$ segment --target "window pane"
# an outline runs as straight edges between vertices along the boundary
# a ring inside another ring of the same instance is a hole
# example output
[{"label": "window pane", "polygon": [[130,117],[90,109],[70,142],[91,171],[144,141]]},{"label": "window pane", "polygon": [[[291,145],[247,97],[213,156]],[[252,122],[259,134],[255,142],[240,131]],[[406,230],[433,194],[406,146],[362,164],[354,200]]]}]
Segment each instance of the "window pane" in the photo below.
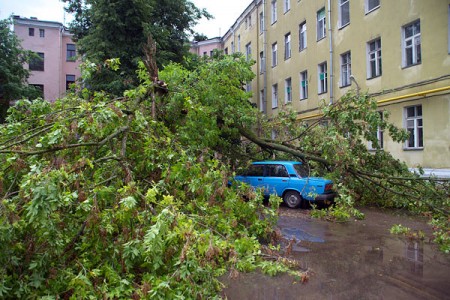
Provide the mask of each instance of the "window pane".
[{"label": "window pane", "polygon": [[418,128],[417,132],[418,134],[418,147],[423,147],[423,128]]},{"label": "window pane", "polygon": [[422,106],[420,105],[416,107],[417,109],[417,116],[422,116]]},{"label": "window pane", "polygon": [[415,107],[408,107],[407,110],[407,116],[408,118],[411,117],[415,116]]}]

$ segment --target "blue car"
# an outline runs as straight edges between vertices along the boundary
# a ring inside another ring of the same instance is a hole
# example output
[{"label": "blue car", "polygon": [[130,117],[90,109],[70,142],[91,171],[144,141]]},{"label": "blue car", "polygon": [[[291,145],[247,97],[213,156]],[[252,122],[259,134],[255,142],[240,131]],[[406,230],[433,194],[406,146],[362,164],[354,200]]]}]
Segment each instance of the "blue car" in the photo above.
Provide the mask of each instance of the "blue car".
[{"label": "blue car", "polygon": [[300,162],[292,161],[261,161],[252,163],[248,170],[241,175],[235,176],[235,180],[247,183],[255,189],[262,189],[265,196],[270,196],[270,194],[275,194],[283,199],[286,205],[291,208],[295,208],[299,206],[304,206],[308,202],[327,206],[333,203],[336,194],[333,190],[333,182],[324,178],[318,177],[309,177],[309,171],[308,167]]}]

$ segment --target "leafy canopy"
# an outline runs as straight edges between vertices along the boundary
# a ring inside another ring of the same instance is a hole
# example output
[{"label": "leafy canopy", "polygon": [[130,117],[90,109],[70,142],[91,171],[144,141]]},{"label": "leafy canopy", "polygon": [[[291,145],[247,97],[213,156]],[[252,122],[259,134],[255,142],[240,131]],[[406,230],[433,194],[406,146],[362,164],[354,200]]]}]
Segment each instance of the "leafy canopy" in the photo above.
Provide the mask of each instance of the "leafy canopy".
[{"label": "leafy canopy", "polygon": [[99,64],[107,59],[114,58],[120,59],[121,65],[121,73],[116,73],[104,68],[89,80],[90,89],[107,91],[119,95],[126,89],[137,86],[138,82],[135,72],[139,61],[144,58],[144,48],[150,35],[157,44],[157,61],[160,68],[170,62],[183,62],[183,57],[188,54],[189,47],[188,36],[193,33],[192,29],[201,17],[211,18],[207,12],[196,7],[191,1],[185,0],[87,0],[64,0],[67,4],[67,11],[75,14],[75,19],[70,25],[70,30],[74,33],[74,37],[77,41],[77,46],[81,54],[92,62]]}]

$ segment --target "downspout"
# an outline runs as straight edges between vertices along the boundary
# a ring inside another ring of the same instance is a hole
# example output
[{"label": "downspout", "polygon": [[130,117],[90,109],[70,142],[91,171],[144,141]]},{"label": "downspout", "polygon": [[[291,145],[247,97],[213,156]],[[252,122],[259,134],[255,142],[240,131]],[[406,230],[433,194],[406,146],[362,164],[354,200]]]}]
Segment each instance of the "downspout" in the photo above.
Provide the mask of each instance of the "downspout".
[{"label": "downspout", "polygon": [[333,60],[333,51],[332,30],[331,9],[331,0],[328,0],[328,20],[329,40],[329,52],[330,58],[329,56],[330,64],[329,70],[330,78],[329,86],[330,94],[330,100],[329,105],[333,104],[334,100],[334,89],[333,91],[334,83]]},{"label": "downspout", "polygon": [[263,55],[264,65],[265,63],[263,70],[263,89],[264,93],[263,102],[263,114],[267,115],[267,71],[268,67],[267,56],[267,38],[266,33],[267,35],[266,12],[266,0],[263,0],[263,22],[264,26],[263,31]]},{"label": "downspout", "polygon": [[61,79],[64,75],[63,68],[63,55],[62,50],[63,52],[63,48],[62,46],[63,42],[62,35],[63,37],[64,26],[61,26],[59,32],[59,67],[58,90],[58,94],[57,98],[59,98],[62,96],[61,87]]}]

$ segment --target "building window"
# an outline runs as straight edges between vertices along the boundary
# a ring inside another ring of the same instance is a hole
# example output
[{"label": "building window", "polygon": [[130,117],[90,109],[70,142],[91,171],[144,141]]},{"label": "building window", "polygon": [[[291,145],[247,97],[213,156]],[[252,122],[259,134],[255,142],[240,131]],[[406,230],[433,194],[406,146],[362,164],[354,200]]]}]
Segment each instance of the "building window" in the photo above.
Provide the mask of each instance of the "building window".
[{"label": "building window", "polygon": [[339,0],[339,21],[340,27],[342,27],[350,23],[350,17],[349,0]]},{"label": "building window", "polygon": [[273,0],[271,3],[271,22],[272,24],[276,22],[277,20],[277,4],[276,0]]},{"label": "building window", "polygon": [[264,16],[263,12],[260,12],[259,16],[260,18],[260,34],[262,34],[263,33],[265,29]]},{"label": "building window", "polygon": [[204,51],[203,53],[203,57],[206,57],[207,55],[207,51]]},{"label": "building window", "polygon": [[235,49],[234,42],[231,42],[231,52],[232,54],[235,53]]},{"label": "building window", "polygon": [[227,55],[228,55],[228,48],[227,46],[224,50],[224,54]]},{"label": "building window", "polygon": [[277,108],[278,106],[278,86],[279,85],[275,84],[273,85],[272,86],[272,109]]},{"label": "building window", "polygon": [[277,65],[277,43],[273,43],[275,44],[272,44],[272,67],[278,66]]},{"label": "building window", "polygon": [[28,28],[29,36],[34,36],[34,28]]},{"label": "building window", "polygon": [[250,29],[252,26],[252,19],[250,14],[248,17],[248,25]]},{"label": "building window", "polygon": [[410,24],[403,27],[403,63],[404,67],[406,67],[421,63],[421,44],[420,23],[420,19]]},{"label": "building window", "polygon": [[76,49],[75,44],[67,44],[66,53],[66,60],[69,61],[75,61],[76,59]]},{"label": "building window", "polygon": [[33,57],[30,59],[29,66],[29,70],[34,71],[44,71],[44,53],[37,52],[39,53],[35,53],[39,57]]},{"label": "building window", "polygon": [[306,22],[304,22],[299,25],[299,51],[306,49],[307,45],[307,33]]},{"label": "building window", "polygon": [[44,38],[45,36],[45,30],[43,29],[39,29],[39,33],[41,38]]},{"label": "building window", "polygon": [[246,17],[245,22],[245,29],[248,29],[248,20]]},{"label": "building window", "polygon": [[308,74],[306,70],[300,73],[300,100],[307,99],[308,97]]},{"label": "building window", "polygon": [[247,61],[250,61],[251,59],[251,43],[249,43],[245,46],[246,50],[246,57]]},{"label": "building window", "polygon": [[241,37],[242,36],[238,35],[237,48],[237,52],[241,52]]},{"label": "building window", "polygon": [[325,12],[325,8],[323,8],[317,12],[317,40],[321,40],[321,39],[325,38],[326,34],[326,23]]},{"label": "building window", "polygon": [[292,102],[292,83],[291,78],[287,78],[285,81],[285,103],[289,103]]},{"label": "building window", "polygon": [[282,1],[284,2],[284,13],[288,12],[290,9],[290,0],[286,0]]},{"label": "building window", "polygon": [[405,117],[406,128],[409,134],[409,138],[406,142],[406,148],[423,148],[423,129],[422,108],[421,104],[416,106],[406,107],[405,112],[406,119]]},{"label": "building window", "polygon": [[291,56],[291,34],[289,33],[285,35],[285,54],[284,56],[285,60],[290,58]]},{"label": "building window", "polygon": [[347,52],[341,55],[341,87],[349,86],[351,84],[350,80],[351,70],[351,52]]},{"label": "building window", "polygon": [[250,81],[249,80],[246,84],[245,88],[246,92],[251,92],[252,90],[252,82]]},{"label": "building window", "polygon": [[260,92],[260,111],[263,112],[264,112],[264,105],[265,99],[264,100],[265,95],[264,90],[263,88]]},{"label": "building window", "polygon": [[327,63],[325,62],[323,63],[318,65],[318,92],[319,94],[326,93],[327,91]]},{"label": "building window", "polygon": [[66,75],[66,91],[69,90],[71,85],[75,83],[75,75]]},{"label": "building window", "polygon": [[[374,146],[373,142],[369,141],[368,144],[369,151],[370,150],[383,149],[383,130],[379,127],[372,133],[375,135],[377,143]],[[383,112],[379,111],[379,116],[382,121],[383,119]]]},{"label": "building window", "polygon": [[367,13],[379,7],[380,5],[380,0],[366,0],[365,6],[366,8],[366,13]]},{"label": "building window", "polygon": [[368,70],[367,77],[368,79],[376,77],[381,76],[382,72],[381,48],[381,39],[377,39],[372,41],[367,44],[368,62]]},{"label": "building window", "polygon": [[264,73],[265,69],[265,58],[264,53],[262,50],[260,53],[260,73]]}]

